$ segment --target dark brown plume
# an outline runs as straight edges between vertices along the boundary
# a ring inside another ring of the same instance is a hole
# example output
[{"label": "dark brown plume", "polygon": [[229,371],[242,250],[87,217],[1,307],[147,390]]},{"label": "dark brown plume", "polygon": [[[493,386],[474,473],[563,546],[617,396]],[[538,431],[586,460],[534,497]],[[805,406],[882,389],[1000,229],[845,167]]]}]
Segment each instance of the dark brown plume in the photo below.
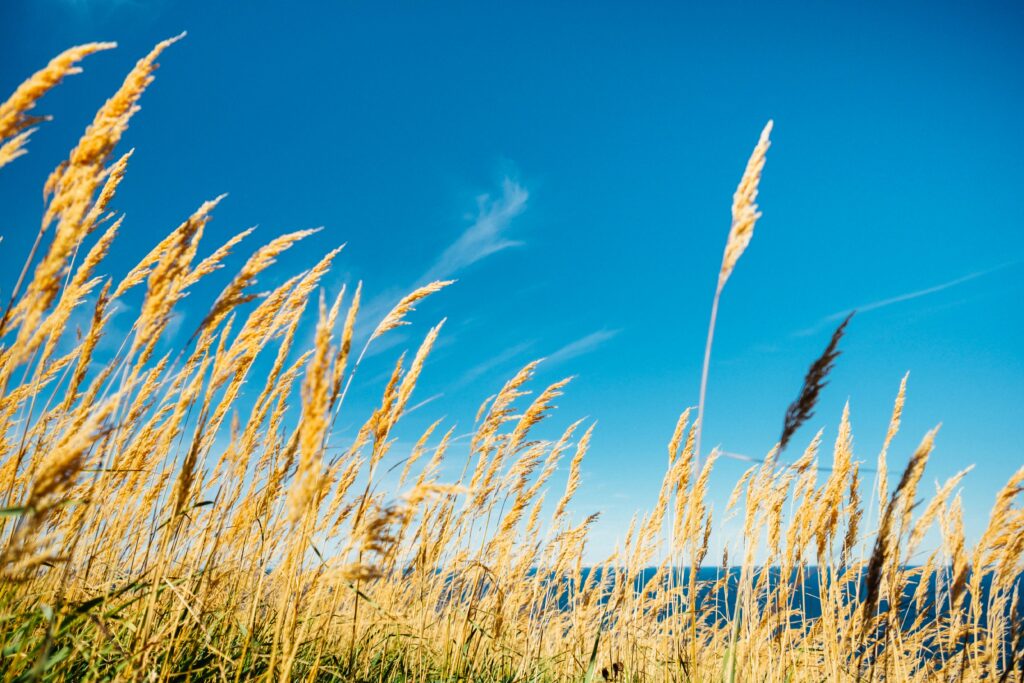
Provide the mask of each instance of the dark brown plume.
[{"label": "dark brown plume", "polygon": [[807,420],[811,418],[820,392],[826,384],[826,377],[832,369],[836,358],[840,355],[837,347],[847,325],[855,312],[851,312],[836,329],[833,334],[830,342],[823,353],[810,367],[806,375],[800,395],[788,408],[785,417],[783,430],[779,443],[779,452],[784,449],[793,435]]}]

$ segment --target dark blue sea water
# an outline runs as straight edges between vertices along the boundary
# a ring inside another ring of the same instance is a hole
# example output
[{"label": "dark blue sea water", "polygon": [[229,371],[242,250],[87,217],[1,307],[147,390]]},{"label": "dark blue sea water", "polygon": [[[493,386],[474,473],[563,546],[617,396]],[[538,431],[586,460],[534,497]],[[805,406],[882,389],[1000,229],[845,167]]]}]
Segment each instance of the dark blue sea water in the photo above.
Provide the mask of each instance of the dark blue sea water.
[{"label": "dark blue sea water", "polygon": [[[883,599],[876,609],[889,615],[888,626],[905,632],[913,628],[924,629],[949,619],[952,607],[949,599],[950,568],[945,568],[932,575],[924,589],[920,603],[915,597],[921,581],[917,573],[910,572],[902,591],[899,606],[895,608]],[[704,623],[723,625],[735,615],[741,571],[737,566],[724,571],[714,566],[698,569],[696,580],[696,607]],[[823,615],[819,585],[837,580],[815,566],[790,574],[791,592],[789,629],[798,629],[808,626]],[[1024,572],[1013,583],[1011,599],[1005,601],[1004,616],[1008,616],[1014,602],[1012,594],[1019,600],[1018,613],[1008,620],[1003,635],[1003,668],[1024,657]],[[651,583],[658,573],[655,567],[643,569],[632,581],[634,591],[655,593],[668,586],[689,587],[691,569],[680,569],[662,575],[663,587]],[[866,593],[866,570],[842,580],[841,593],[845,607],[852,607],[864,600]],[[994,577],[990,574],[981,578],[979,596],[966,595],[964,609],[969,609],[973,600],[980,600],[980,626],[986,628],[991,616],[988,612]],[[570,609],[577,586],[557,581],[551,576],[550,594],[560,609]],[[471,587],[460,581],[450,583],[451,592],[441,600],[465,600],[468,591],[490,592],[491,586],[488,579]],[[769,588],[775,589],[783,579],[780,568],[755,568],[755,576],[768,583]],[[691,601],[685,598],[679,606],[660,607],[659,620],[670,616],[672,609],[690,609]],[[765,605],[763,584],[756,602],[759,609],[778,610],[782,605]],[[600,601],[608,607],[606,619],[615,620],[614,607],[608,603],[612,596],[606,594]],[[934,656],[927,640],[921,653],[922,663]],[[587,580],[602,569],[583,569],[583,580]],[[606,570],[610,581],[615,570]],[[598,574],[593,579],[599,583],[602,577]],[[963,640],[957,649],[969,643]],[[727,580],[719,581],[725,573]],[[741,615],[745,620],[751,615]]]},{"label": "dark blue sea water", "polygon": [[[951,608],[948,593],[951,570],[947,569],[931,575],[925,588],[920,613],[915,598],[921,579],[915,574],[909,576],[903,588],[899,608],[899,623],[907,627],[919,618],[924,625],[948,617]],[[725,571],[729,580],[715,584],[724,573],[720,567],[703,567],[698,570],[696,600],[708,620],[726,619],[735,613],[741,569],[735,566]],[[794,571],[790,576],[792,600],[789,607],[797,613],[793,626],[799,626],[801,621],[813,621],[822,615],[819,587],[823,581],[836,581],[827,572],[816,567],[807,567],[802,573]],[[846,598],[846,604],[863,600],[866,593],[866,572],[861,572],[854,577],[843,579],[842,593]],[[650,567],[641,571],[633,582],[635,591],[654,591],[657,587],[650,583],[657,573],[657,568]],[[986,611],[991,591],[993,576],[989,574],[981,578],[980,587],[982,626],[988,622]],[[663,576],[664,585],[689,586],[691,569],[685,568]],[[773,590],[783,579],[781,570],[777,567],[755,568],[756,576],[767,573],[763,578]],[[1024,603],[1024,573],[1015,581],[1014,590]],[[888,610],[890,606],[883,600],[879,606],[879,610]],[[563,594],[560,599],[566,607],[569,594]],[[967,594],[967,607],[975,597]]]}]

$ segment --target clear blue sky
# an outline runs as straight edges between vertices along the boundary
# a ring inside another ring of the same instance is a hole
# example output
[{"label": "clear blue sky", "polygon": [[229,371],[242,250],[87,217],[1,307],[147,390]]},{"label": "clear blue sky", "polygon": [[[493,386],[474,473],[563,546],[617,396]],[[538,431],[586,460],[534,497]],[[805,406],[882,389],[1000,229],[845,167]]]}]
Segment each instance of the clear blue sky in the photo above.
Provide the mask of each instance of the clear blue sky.
[{"label": "clear blue sky", "polygon": [[[705,443],[760,456],[774,443],[809,362],[824,348],[837,312],[860,306],[817,415],[793,442],[797,452],[820,426],[831,443],[844,401],[850,399],[857,455],[873,465],[902,373],[911,371],[904,428],[890,457],[899,469],[927,428],[944,423],[926,483],[976,463],[963,488],[970,532],[978,533],[997,487],[1024,461],[1024,135],[1024,4],[1008,2],[809,3],[570,3],[190,2],[7,0],[0,8],[0,90],[6,93],[63,48],[88,40],[119,41],[43,101],[38,110],[56,117],[33,137],[29,154],[0,173],[5,290],[39,223],[41,184],[136,59],[160,39],[188,30],[188,38],[169,49],[123,144],[137,148],[116,205],[128,215],[112,260],[123,270],[204,200],[228,191],[210,227],[210,246],[255,223],[261,240],[289,230],[323,225],[326,229],[289,254],[265,284],[305,267],[328,248],[347,242],[328,287],[361,279],[377,309],[429,276],[456,276],[460,282],[417,311],[415,322],[368,362],[348,422],[355,425],[379,388],[379,374],[444,314],[450,318],[417,396],[444,395],[409,418],[407,436],[439,414],[468,427],[475,406],[526,361],[547,355],[542,382],[577,373],[553,426],[589,415],[599,421],[577,510],[603,510],[594,550],[605,550],[622,535],[633,510],[649,508],[664,469],[666,443],[679,410],[695,403],[710,302],[728,226],[731,195],[763,123],[777,122],[760,195],[764,215],[723,296],[710,382]],[[723,460],[713,487],[720,502],[745,465]]]}]

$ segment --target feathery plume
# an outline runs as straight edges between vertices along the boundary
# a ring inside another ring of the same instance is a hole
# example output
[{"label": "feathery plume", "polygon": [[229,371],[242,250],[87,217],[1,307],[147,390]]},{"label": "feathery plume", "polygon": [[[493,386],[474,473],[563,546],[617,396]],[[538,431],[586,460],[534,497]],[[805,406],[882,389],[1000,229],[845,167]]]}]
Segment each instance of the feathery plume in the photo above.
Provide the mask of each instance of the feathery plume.
[{"label": "feathery plume", "polygon": [[573,458],[570,463],[570,469],[565,491],[557,505],[553,517],[555,526],[561,520],[566,508],[578,489],[580,482],[580,469],[582,461],[588,449],[596,423],[593,423],[586,431],[580,439]]},{"label": "feathery plume", "polygon": [[749,160],[738,187],[734,194],[732,208],[732,223],[724,253],[719,275],[718,287],[721,289],[730,276],[736,264],[751,240],[756,222],[761,215],[756,204],[759,183],[766,158],[766,153],[770,145],[770,134],[774,124],[770,120],[764,128],[757,144]]},{"label": "feathery plume", "polygon": [[81,73],[82,69],[76,64],[86,57],[96,52],[116,47],[116,43],[108,42],[94,42],[70,48],[51,60],[44,68],[38,71],[20,85],[6,101],[0,104],[0,143],[13,135],[17,137],[7,142],[12,145],[0,152],[0,166],[24,153],[23,146],[31,132],[28,128],[45,119],[27,114],[46,93],[61,82],[65,76]]},{"label": "feathery plume", "polygon": [[300,459],[296,476],[288,496],[288,519],[294,524],[300,520],[320,486],[322,473],[321,453],[324,434],[327,428],[327,408],[331,334],[327,324],[326,313],[321,302],[320,317],[316,333],[315,352],[309,363],[303,385],[303,413],[298,434]]},{"label": "feathery plume", "polygon": [[783,450],[797,430],[814,415],[814,409],[821,391],[827,383],[826,378],[834,366],[834,362],[839,355],[838,344],[844,333],[847,325],[855,313],[851,312],[835,330],[827,347],[820,357],[813,362],[805,376],[804,382],[798,397],[787,409],[784,421],[784,426],[779,442],[779,451]]},{"label": "feathery plume", "polygon": [[888,449],[900,426],[903,407],[905,400],[906,388],[909,372],[901,380],[900,387],[894,405],[888,429],[878,459],[877,475],[878,485],[877,493],[879,501],[886,501],[888,494],[888,479],[887,456]]},{"label": "feathery plume", "polygon": [[417,289],[404,297],[400,301],[385,317],[378,325],[370,336],[369,342],[397,327],[408,324],[404,319],[407,314],[415,310],[414,305],[421,300],[434,293],[454,283],[454,279],[446,281],[435,281]]},{"label": "feathery plume", "polygon": [[[216,299],[213,306],[200,323],[193,338],[202,330],[208,327],[215,327],[228,311],[255,298],[256,294],[246,294],[245,290],[256,283],[256,276],[276,262],[276,257],[302,239],[319,231],[317,230],[303,230],[280,236],[258,250],[245,264],[235,277]],[[224,246],[218,253],[228,248],[248,233],[242,233]],[[195,271],[205,270],[210,267],[204,260]]]},{"label": "feathery plume", "polygon": [[757,209],[756,201],[759,183],[770,141],[769,137],[774,123],[770,120],[763,130],[735,193],[732,208],[732,222],[713,300],[703,363],[699,396],[694,457],[694,467],[699,470],[701,453],[701,437],[704,421],[704,413],[707,383],[714,332],[721,293],[736,263],[751,240],[755,224],[760,215]]}]

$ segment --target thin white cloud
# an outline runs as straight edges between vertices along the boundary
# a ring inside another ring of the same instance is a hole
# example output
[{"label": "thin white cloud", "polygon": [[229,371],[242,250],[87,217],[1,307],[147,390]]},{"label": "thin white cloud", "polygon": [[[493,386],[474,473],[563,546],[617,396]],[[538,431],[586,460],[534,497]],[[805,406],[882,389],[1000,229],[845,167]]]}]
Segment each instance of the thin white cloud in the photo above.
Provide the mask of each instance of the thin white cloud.
[{"label": "thin white cloud", "polygon": [[991,274],[1006,268],[1019,264],[1022,260],[1018,259],[987,269],[971,273],[940,284],[925,288],[866,303],[853,308],[835,312],[818,321],[815,325],[794,334],[798,336],[806,336],[817,333],[823,328],[844,318],[853,311],[857,311],[858,315],[875,310],[940,292]]},{"label": "thin white cloud", "polygon": [[526,341],[504,350],[468,370],[457,380],[453,386],[453,390],[461,388],[472,383],[497,368],[509,362],[526,351],[529,347],[533,345],[533,341]]},{"label": "thin white cloud", "polygon": [[[432,281],[451,278],[460,270],[486,257],[504,249],[522,244],[522,242],[508,239],[507,232],[513,219],[525,211],[529,193],[520,183],[506,176],[501,183],[501,195],[495,198],[488,193],[477,196],[477,212],[471,224],[441,253],[432,266],[428,269],[408,288],[390,288],[371,298],[362,305],[357,326],[357,338],[365,338],[382,317],[395,306],[402,296]],[[378,353],[383,349],[378,348],[373,352]]]},{"label": "thin white cloud", "polygon": [[611,330],[603,329],[591,333],[564,346],[548,356],[544,362],[545,367],[557,364],[593,351],[617,335],[620,330]]},{"label": "thin white cloud", "polygon": [[488,256],[504,249],[523,244],[505,237],[513,218],[525,211],[529,192],[517,182],[507,177],[502,182],[501,195],[494,199],[489,193],[477,197],[477,212],[473,223],[450,245],[444,250],[435,263],[421,278],[422,283],[449,277],[458,271]]},{"label": "thin white cloud", "polygon": [[[942,291],[992,273],[1009,265],[1009,263],[989,269],[969,274],[937,285],[868,303],[857,307],[858,313],[863,313]],[[830,315],[827,320],[836,321],[846,316],[851,311],[842,311]]]},{"label": "thin white cloud", "polygon": [[423,400],[408,408],[404,411],[403,415],[407,415],[439,399],[444,397],[444,393],[437,393]]}]

